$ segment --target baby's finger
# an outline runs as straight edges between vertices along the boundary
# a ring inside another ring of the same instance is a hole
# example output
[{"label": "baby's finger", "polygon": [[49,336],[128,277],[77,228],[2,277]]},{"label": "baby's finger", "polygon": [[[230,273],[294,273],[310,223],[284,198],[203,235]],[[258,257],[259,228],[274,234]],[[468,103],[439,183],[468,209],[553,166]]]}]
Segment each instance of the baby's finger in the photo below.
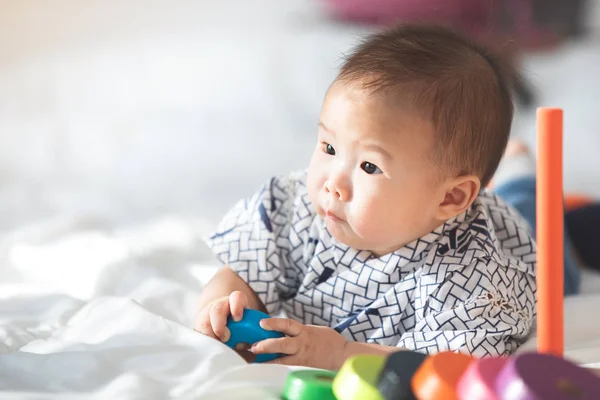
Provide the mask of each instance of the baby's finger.
[{"label": "baby's finger", "polygon": [[229,302],[230,310],[232,318],[235,322],[239,322],[243,317],[243,311],[247,306],[247,297],[242,291],[236,291],[231,293],[229,297]]},{"label": "baby's finger", "polygon": [[202,334],[210,337],[217,340],[217,337],[213,331],[210,319],[209,320],[208,312],[202,310],[198,315],[194,323],[194,330]]},{"label": "baby's finger", "polygon": [[290,355],[295,354],[298,352],[300,346],[300,342],[297,338],[291,337],[280,338],[266,339],[258,342],[252,345],[250,351],[255,354],[269,354],[278,353]]},{"label": "baby's finger", "polygon": [[289,336],[298,336],[303,331],[304,325],[294,320],[286,318],[269,318],[260,320],[260,325],[263,329],[271,331],[275,331],[283,333]]},{"label": "baby's finger", "polygon": [[227,300],[215,302],[211,308],[209,313],[211,326],[213,331],[219,340],[226,342],[230,337],[230,331],[226,326],[227,322],[227,318],[229,314],[229,304]]}]

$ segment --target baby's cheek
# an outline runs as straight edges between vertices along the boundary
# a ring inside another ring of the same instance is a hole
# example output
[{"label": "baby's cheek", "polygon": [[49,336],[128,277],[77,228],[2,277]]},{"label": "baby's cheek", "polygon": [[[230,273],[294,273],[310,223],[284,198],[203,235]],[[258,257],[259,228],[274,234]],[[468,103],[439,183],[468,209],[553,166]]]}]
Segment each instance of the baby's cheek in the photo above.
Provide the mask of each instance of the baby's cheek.
[{"label": "baby's cheek", "polygon": [[388,228],[387,208],[382,207],[381,203],[373,199],[364,199],[360,202],[353,204],[353,229],[359,236],[372,241],[378,241],[378,238],[384,237],[387,234]]},{"label": "baby's cheek", "polygon": [[418,202],[406,201],[407,199],[399,195],[388,195],[372,199],[365,205],[364,209],[369,211],[366,219],[370,222],[366,223],[365,229],[371,230],[373,235],[390,239],[394,238],[400,240],[406,234],[410,234],[411,230],[415,229],[415,222],[421,218],[422,214],[418,206]]}]

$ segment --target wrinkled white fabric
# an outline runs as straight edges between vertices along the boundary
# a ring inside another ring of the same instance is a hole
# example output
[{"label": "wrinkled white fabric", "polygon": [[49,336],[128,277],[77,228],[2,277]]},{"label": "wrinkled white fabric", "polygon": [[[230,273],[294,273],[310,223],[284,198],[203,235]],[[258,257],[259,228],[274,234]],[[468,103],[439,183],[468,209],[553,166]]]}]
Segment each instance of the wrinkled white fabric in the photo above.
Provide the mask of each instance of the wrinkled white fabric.
[{"label": "wrinkled white fabric", "polygon": [[0,290],[0,398],[7,398],[181,398],[214,398],[219,396],[264,399],[278,394],[289,371],[288,367],[273,365],[249,365],[238,355],[223,344],[192,331],[194,306],[203,284],[217,270],[202,242],[203,226],[174,218],[166,218],[133,228],[115,229],[104,222],[82,226],[72,221],[41,225],[35,230],[22,230],[3,238]]}]

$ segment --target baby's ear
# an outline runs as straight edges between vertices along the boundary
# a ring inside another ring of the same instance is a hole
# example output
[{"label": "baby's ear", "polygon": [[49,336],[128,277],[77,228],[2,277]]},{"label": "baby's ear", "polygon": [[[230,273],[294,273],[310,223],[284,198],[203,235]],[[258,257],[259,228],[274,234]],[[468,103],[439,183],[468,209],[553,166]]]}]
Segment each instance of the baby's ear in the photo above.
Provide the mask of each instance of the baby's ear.
[{"label": "baby's ear", "polygon": [[465,211],[473,202],[479,193],[481,186],[479,178],[473,175],[466,175],[452,179],[444,185],[445,195],[438,207],[438,219],[445,221],[458,215]]}]

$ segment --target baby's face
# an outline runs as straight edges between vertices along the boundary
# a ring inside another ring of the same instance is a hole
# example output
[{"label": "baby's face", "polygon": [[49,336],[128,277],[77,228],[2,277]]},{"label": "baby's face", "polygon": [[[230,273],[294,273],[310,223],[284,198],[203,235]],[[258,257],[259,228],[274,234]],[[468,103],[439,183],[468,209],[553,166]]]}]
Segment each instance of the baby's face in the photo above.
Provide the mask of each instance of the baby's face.
[{"label": "baby's face", "polygon": [[428,156],[432,150],[434,134],[433,126],[399,107],[390,107],[382,96],[373,96],[363,89],[336,82],[327,93],[321,112],[317,145],[311,160],[308,173],[308,192],[313,205],[320,216],[325,220],[328,230],[336,240],[357,249],[370,251],[379,256],[392,252],[433,230],[443,222],[436,219],[436,212],[444,197],[438,170]]}]

